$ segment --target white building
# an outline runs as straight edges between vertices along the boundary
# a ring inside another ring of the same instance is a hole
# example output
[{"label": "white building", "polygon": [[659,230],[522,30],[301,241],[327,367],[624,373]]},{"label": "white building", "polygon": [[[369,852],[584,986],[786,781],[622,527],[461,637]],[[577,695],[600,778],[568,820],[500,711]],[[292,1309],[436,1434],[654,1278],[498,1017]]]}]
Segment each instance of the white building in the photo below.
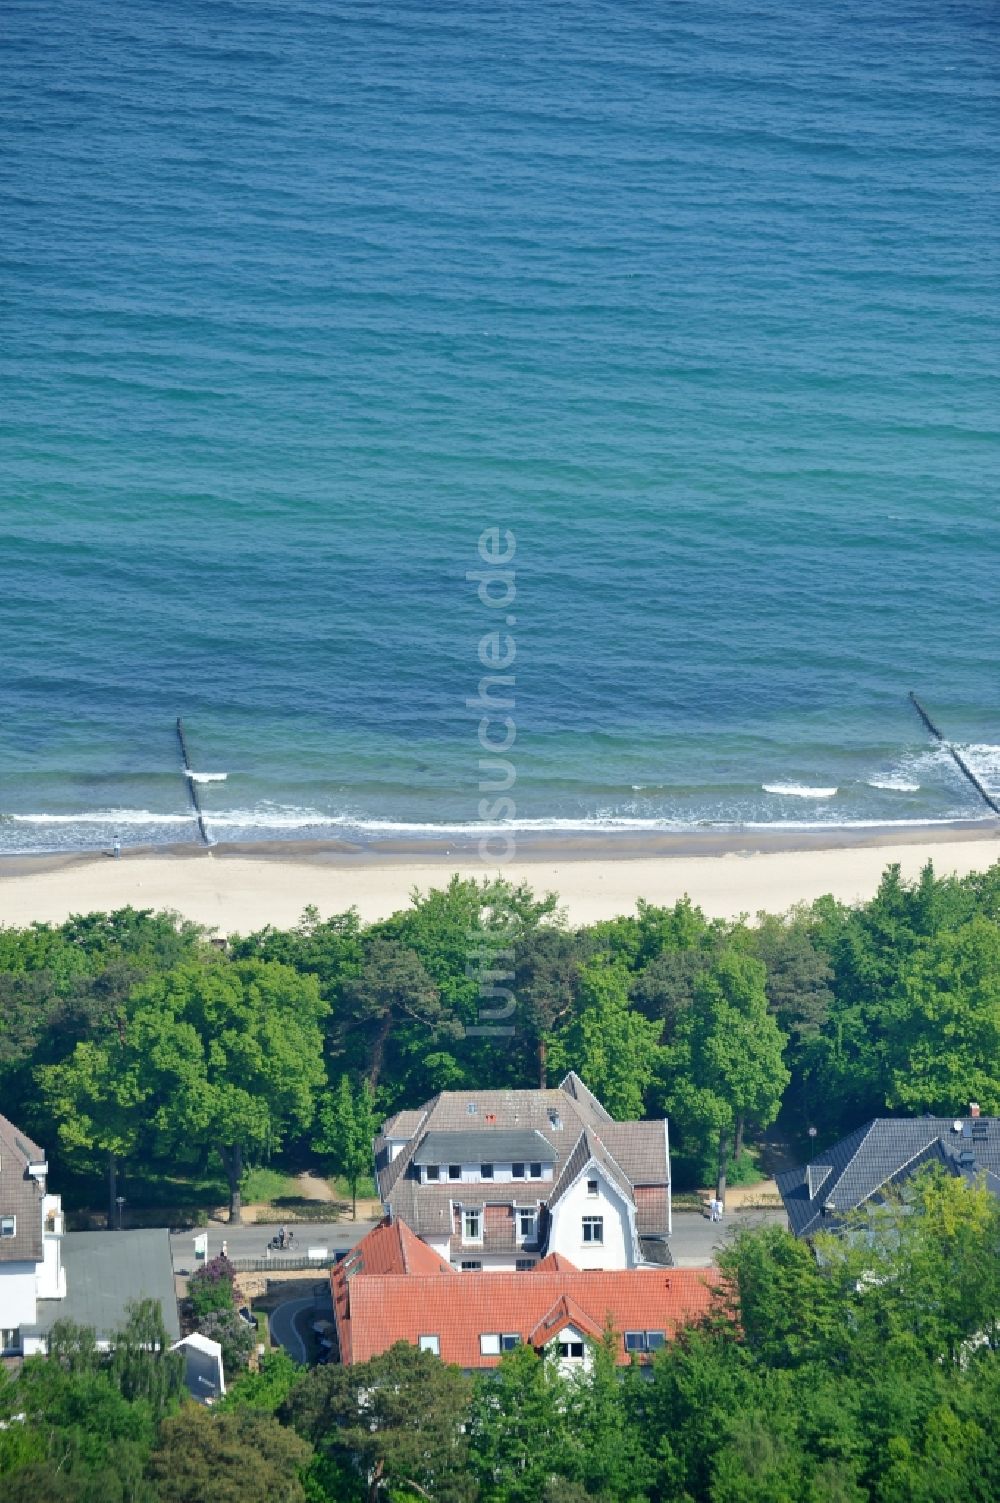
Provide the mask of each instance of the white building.
[{"label": "white building", "polygon": [[44,1152],[0,1114],[0,1356],[29,1356],[47,1351],[49,1330],[61,1318],[92,1329],[99,1350],[111,1347],[133,1304],[148,1297],[159,1301],[167,1335],[174,1340],[180,1333],[168,1231],[164,1229],[64,1233],[61,1197],[46,1192],[47,1165]]},{"label": "white building", "polygon": [[546,1254],[561,1253],[579,1270],[626,1269],[670,1262],[671,1209],[668,1130],[666,1121],[617,1123],[572,1071],[555,1090],[444,1092],[414,1111],[402,1111],[385,1123],[375,1145],[378,1188],[387,1213],[404,1221],[439,1255],[460,1271],[528,1271]]},{"label": "white building", "polygon": [[22,1342],[22,1328],[36,1325],[39,1300],[64,1300],[66,1293],[66,1278],[62,1264],[63,1218],[60,1197],[46,1192],[47,1164],[44,1151],[17,1129],[8,1119],[0,1115],[0,1355],[20,1354],[31,1346]]}]

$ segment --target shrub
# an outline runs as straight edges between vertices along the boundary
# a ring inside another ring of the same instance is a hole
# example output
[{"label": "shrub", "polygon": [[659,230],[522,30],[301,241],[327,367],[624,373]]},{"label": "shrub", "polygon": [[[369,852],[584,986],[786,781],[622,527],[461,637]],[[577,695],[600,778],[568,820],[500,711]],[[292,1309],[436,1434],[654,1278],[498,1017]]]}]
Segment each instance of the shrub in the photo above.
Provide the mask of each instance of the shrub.
[{"label": "shrub", "polygon": [[214,1311],[230,1311],[234,1308],[233,1285],[235,1270],[228,1258],[218,1256],[197,1270],[189,1282],[188,1296],[193,1316],[198,1321]]},{"label": "shrub", "polygon": [[222,1350],[222,1360],[227,1379],[232,1375],[247,1368],[257,1343],[257,1333],[255,1328],[247,1324],[234,1309],[217,1309],[206,1315],[199,1323],[199,1332],[204,1336],[220,1343]]}]

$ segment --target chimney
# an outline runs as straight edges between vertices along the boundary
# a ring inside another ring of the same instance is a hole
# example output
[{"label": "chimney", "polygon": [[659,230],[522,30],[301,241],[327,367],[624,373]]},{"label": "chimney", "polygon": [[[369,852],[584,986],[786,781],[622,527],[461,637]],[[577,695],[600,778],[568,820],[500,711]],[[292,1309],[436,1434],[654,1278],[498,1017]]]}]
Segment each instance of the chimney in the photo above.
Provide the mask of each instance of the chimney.
[{"label": "chimney", "polygon": [[969,1112],[972,1119],[978,1119],[980,1116],[980,1106],[978,1102],[970,1102]]}]

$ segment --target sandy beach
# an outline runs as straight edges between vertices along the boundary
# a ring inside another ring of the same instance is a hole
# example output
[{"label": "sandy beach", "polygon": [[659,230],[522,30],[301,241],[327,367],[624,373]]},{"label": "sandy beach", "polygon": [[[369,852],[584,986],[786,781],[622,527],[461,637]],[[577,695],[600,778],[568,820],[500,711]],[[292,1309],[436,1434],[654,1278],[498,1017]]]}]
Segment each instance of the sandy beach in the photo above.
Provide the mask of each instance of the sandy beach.
[{"label": "sandy beach", "polygon": [[[498,870],[478,860],[475,851],[433,846],[358,848],[277,842],[254,847],[218,846],[209,850],[190,846],[129,852],[117,860],[94,854],[0,858],[0,923],[60,922],[73,913],[114,909],[126,905],[171,910],[224,934],[294,924],[306,906],[313,903],[325,917],[355,905],[365,921],[379,918],[407,905],[412,890],[445,886],[453,872],[480,877]],[[507,878],[526,881],[538,892],[556,891],[571,923],[580,924],[632,911],[638,898],[670,904],[686,893],[711,916],[730,917],[766,910],[781,911],[829,892],[847,903],[871,896],[887,864],[897,862],[910,878],[930,859],[938,873],[963,875],[1000,862],[1000,827],[994,823],[879,831],[697,836],[524,843],[502,869]]]}]

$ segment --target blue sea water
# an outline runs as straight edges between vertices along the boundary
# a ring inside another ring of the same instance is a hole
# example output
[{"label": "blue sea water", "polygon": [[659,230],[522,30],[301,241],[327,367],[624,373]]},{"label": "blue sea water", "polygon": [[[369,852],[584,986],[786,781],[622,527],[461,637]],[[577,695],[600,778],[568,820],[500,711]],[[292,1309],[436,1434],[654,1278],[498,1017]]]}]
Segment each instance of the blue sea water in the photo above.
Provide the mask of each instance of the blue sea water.
[{"label": "blue sea water", "polygon": [[973,818],[987,811],[914,717],[905,693],[915,688],[991,787],[1000,787],[997,501],[1000,350],[1000,15],[979,0],[651,3],[547,0],[272,3],[268,0],[7,1],[1,22],[0,239],[2,434],[0,501],[0,850],[196,839],[173,729],[183,715],[197,769],[227,775],[199,788],[216,839],[450,832],[478,819],[477,643],[498,624],[467,578],[486,527],[516,537],[516,819],[531,828],[843,824]]}]

